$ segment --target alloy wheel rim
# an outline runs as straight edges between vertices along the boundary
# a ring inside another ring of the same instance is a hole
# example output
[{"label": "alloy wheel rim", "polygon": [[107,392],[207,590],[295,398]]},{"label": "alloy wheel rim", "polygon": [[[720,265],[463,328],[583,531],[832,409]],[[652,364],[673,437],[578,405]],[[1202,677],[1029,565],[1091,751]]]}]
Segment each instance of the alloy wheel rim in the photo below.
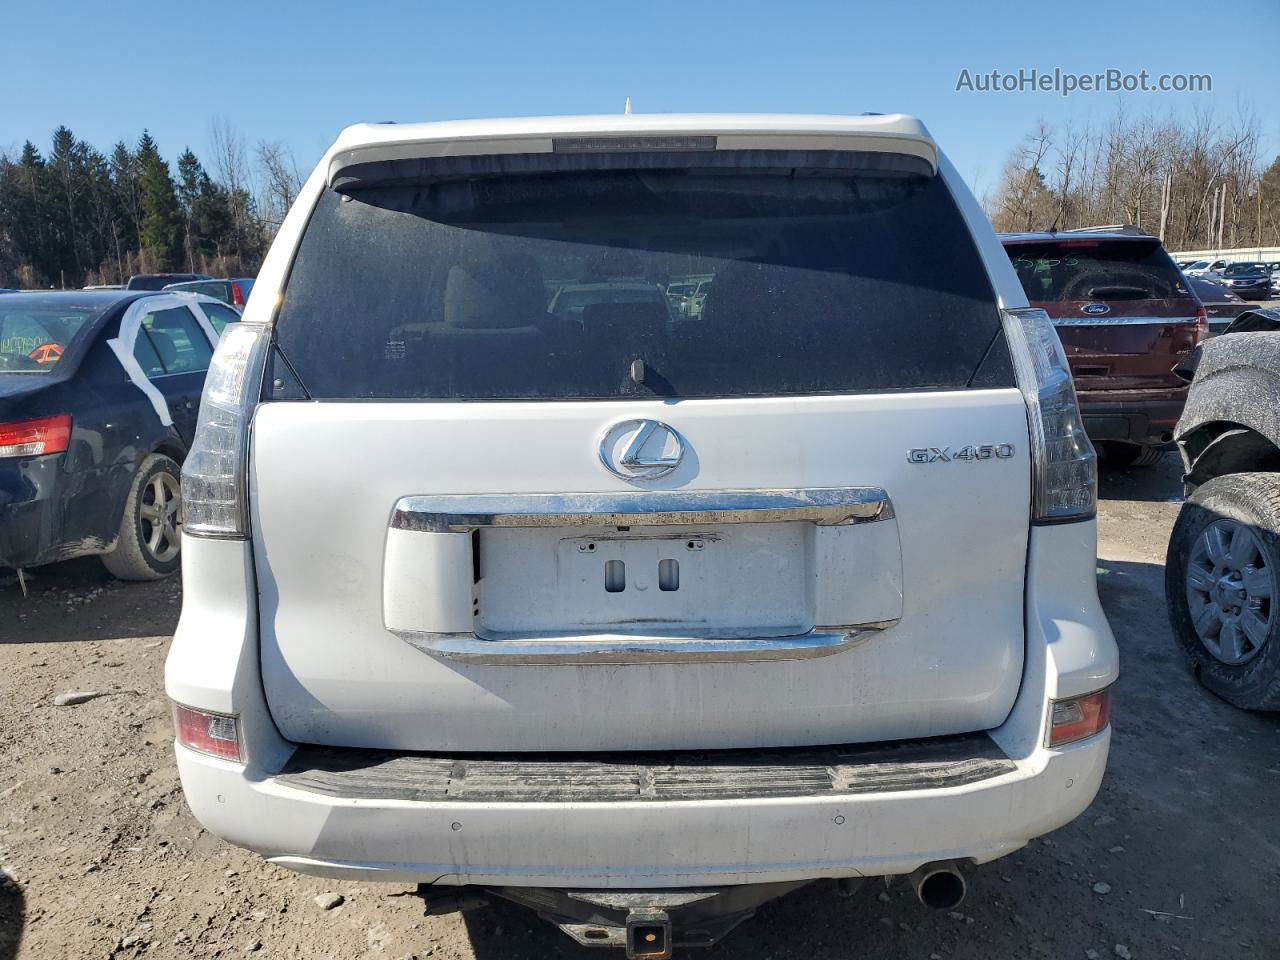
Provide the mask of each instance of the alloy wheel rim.
[{"label": "alloy wheel rim", "polygon": [[1276,573],[1256,533],[1246,524],[1224,518],[1210,523],[1195,541],[1186,569],[1186,591],[1192,623],[1201,644],[1218,661],[1233,666],[1249,662],[1262,652],[1270,638],[1275,620]]},{"label": "alloy wheel rim", "polygon": [[170,474],[161,471],[151,478],[144,489],[139,510],[142,532],[142,542],[149,555],[158,562],[168,562],[178,555],[180,547],[180,532],[182,520],[180,487],[177,480]]}]

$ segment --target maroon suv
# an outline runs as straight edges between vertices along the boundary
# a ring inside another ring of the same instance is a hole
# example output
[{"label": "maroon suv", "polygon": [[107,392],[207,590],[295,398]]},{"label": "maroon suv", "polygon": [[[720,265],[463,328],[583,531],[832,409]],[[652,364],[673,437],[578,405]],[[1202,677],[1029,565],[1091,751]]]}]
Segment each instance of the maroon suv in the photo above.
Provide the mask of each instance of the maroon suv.
[{"label": "maroon suv", "polygon": [[1072,369],[1086,432],[1114,466],[1154,462],[1157,452],[1171,444],[1173,430],[1184,405],[1188,386],[1171,372],[1178,359],[1208,334],[1207,314],[1158,240],[1132,227],[1008,234],[1000,236],[1032,306],[1045,309],[1055,322]]}]

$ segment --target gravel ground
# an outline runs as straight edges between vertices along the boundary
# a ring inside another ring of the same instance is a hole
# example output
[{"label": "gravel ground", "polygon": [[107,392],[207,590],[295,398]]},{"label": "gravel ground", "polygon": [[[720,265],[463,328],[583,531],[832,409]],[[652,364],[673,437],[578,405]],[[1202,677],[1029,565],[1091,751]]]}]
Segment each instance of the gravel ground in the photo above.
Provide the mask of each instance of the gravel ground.
[{"label": "gravel ground", "polygon": [[[0,580],[0,757],[0,891],[0,960],[128,957],[210,957],[246,953],[268,957],[599,958],[513,905],[485,908],[460,917],[423,919],[420,902],[404,887],[334,883],[297,876],[223,844],[200,829],[185,808],[170,753],[170,723],[162,689],[162,665],[178,612],[181,585],[113,583],[92,559],[37,570],[26,600],[12,580]],[[1076,822],[977,872],[967,901],[957,913],[930,913],[916,903],[905,882],[869,882],[851,899],[840,899],[830,885],[814,886],[768,906],[715,949],[699,954],[707,958],[1085,958],[1280,958],[1280,715],[1243,714],[1207,695],[1188,676],[1169,636],[1162,594],[1163,556],[1180,493],[1176,465],[1171,457],[1162,468],[1104,475],[1100,523],[1099,589],[1125,656],[1116,698],[1110,771],[1094,806]],[[54,706],[54,696],[72,690],[110,693],[76,706]],[[316,900],[340,895],[342,904],[326,909]]]}]

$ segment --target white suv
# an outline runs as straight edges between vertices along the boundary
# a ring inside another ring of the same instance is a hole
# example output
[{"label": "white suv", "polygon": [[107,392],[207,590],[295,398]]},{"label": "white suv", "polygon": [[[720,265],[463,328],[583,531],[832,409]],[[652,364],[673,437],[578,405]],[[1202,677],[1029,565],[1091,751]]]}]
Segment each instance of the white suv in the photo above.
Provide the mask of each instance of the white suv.
[{"label": "white suv", "polygon": [[[207,382],[195,446],[185,464],[184,610],[166,670],[178,724],[177,760],[189,805],[206,828],[277,863],[320,876],[419,884],[432,912],[496,895],[534,906],[581,943],[615,945],[643,958],[718,939],[766,899],[814,880],[912,874],[923,902],[952,908],[964,894],[963,868],[1005,855],[1080,814],[1097,792],[1109,748],[1108,689],[1117,676],[1117,650],[1095,592],[1095,457],[1082,429],[1063,352],[1047,315],[1032,308],[985,216],[921,123],[907,116],[615,116],[349,127],[309,179],[270,252],[243,321],[225,332]],[[698,317],[634,293],[693,275],[711,279]],[[585,301],[580,313],[547,310],[565,287]]]}]

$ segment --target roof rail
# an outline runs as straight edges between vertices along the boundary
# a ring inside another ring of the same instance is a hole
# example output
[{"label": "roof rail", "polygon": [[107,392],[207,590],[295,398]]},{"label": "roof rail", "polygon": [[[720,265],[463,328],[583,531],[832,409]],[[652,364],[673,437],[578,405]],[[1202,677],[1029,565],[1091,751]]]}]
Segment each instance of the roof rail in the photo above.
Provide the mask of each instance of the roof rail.
[{"label": "roof rail", "polygon": [[1064,233],[1111,233],[1129,236],[1151,236],[1147,232],[1137,225],[1133,224],[1112,224],[1110,225],[1102,225],[1081,227],[1060,231]]}]

